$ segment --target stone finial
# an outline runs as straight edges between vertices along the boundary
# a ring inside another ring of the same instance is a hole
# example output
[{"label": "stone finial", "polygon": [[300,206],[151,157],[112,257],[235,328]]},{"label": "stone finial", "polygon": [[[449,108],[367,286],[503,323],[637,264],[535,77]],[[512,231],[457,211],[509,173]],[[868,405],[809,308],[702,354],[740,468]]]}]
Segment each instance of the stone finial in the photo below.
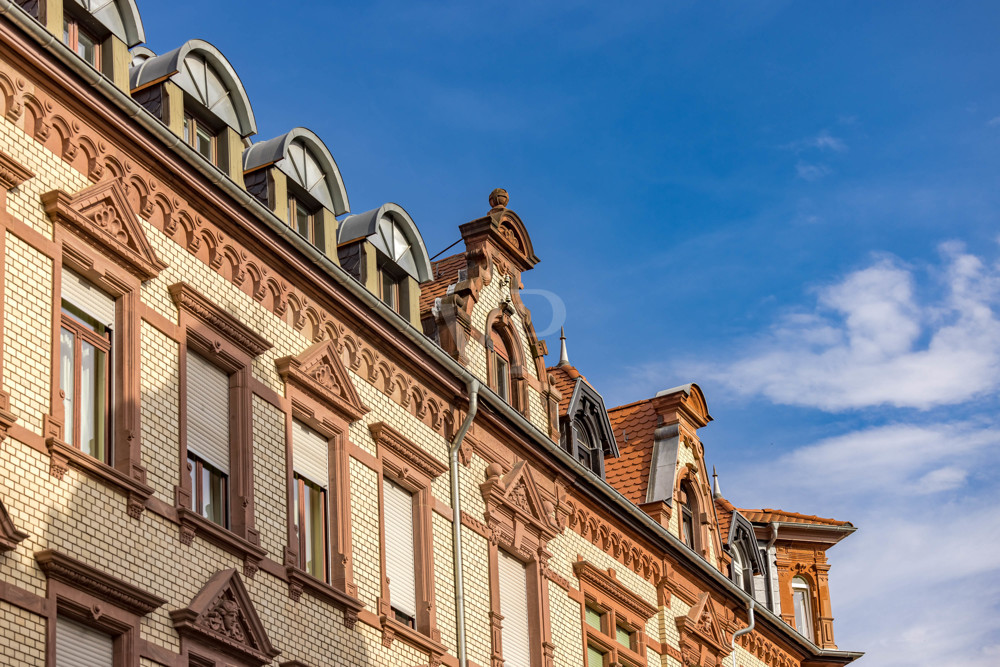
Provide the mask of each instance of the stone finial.
[{"label": "stone finial", "polygon": [[494,209],[506,207],[509,201],[509,197],[507,191],[501,188],[497,188],[490,193],[489,200],[490,205]]},{"label": "stone finial", "polygon": [[560,358],[557,366],[569,366],[570,364],[568,357],[568,355],[566,343],[566,339],[563,326],[561,327],[560,334],[560,340],[561,344],[560,353]]},{"label": "stone finial", "polygon": [[721,491],[715,466],[713,466],[713,471],[712,475],[713,481],[712,487],[713,493],[714,498],[723,498]]}]

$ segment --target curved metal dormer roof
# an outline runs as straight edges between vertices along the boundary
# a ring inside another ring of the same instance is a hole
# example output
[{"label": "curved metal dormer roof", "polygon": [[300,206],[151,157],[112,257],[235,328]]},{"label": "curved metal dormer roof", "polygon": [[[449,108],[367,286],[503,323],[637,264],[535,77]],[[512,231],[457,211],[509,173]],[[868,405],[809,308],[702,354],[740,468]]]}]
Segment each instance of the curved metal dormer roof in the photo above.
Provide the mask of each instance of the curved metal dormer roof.
[{"label": "curved metal dormer roof", "polygon": [[91,15],[130,48],[145,41],[144,30],[140,15],[134,0],[67,0],[67,4],[80,7]]},{"label": "curved metal dormer roof", "polygon": [[321,139],[310,130],[300,126],[283,135],[251,145],[243,154],[243,168],[245,172],[273,164],[324,206],[339,216],[350,211],[347,193],[338,167],[331,153]]},{"label": "curved metal dormer roof", "polygon": [[403,208],[393,203],[386,203],[379,208],[347,217],[340,223],[338,231],[338,245],[365,238],[403,270],[419,282],[424,282],[431,279],[432,271],[426,248],[416,225]]},{"label": "curved metal dormer roof", "polygon": [[130,88],[134,90],[168,79],[172,81],[205,107],[218,119],[235,130],[242,138],[255,134],[257,130],[254,115],[244,87],[233,67],[217,48],[204,40],[193,39],[174,50],[159,56],[145,58],[130,70]]}]

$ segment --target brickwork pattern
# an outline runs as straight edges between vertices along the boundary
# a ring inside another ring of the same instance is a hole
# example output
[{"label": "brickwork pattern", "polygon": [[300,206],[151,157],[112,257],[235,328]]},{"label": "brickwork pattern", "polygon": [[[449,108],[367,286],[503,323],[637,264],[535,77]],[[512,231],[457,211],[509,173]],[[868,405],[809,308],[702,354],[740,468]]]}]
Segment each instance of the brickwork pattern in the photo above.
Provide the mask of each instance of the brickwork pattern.
[{"label": "brickwork pattern", "polygon": [[51,380],[51,346],[53,274],[52,261],[8,231],[6,235],[6,267],[4,291],[4,388],[11,395],[11,408],[23,426],[38,434],[42,434],[43,416],[50,410]]},{"label": "brickwork pattern", "polygon": [[23,667],[45,667],[46,632],[46,619],[2,601],[0,601],[0,661],[4,665]]},{"label": "brickwork pattern", "polygon": [[358,597],[370,611],[377,609],[376,600],[381,594],[381,579],[379,510],[377,485],[378,481],[377,473],[355,459],[350,458],[352,543],[354,562],[354,576],[358,589]]},{"label": "brickwork pattern", "polygon": [[142,460],[147,472],[147,482],[164,502],[173,502],[174,488],[178,481],[180,468],[179,390],[179,352],[177,343],[146,322],[141,323],[141,354],[140,389],[142,440],[141,448]]},{"label": "brickwork pattern", "polygon": [[255,395],[253,401],[253,460],[255,508],[262,508],[256,514],[256,526],[260,533],[261,545],[280,562],[283,549],[288,544],[287,479],[281,472],[287,470],[285,422],[285,414]]}]

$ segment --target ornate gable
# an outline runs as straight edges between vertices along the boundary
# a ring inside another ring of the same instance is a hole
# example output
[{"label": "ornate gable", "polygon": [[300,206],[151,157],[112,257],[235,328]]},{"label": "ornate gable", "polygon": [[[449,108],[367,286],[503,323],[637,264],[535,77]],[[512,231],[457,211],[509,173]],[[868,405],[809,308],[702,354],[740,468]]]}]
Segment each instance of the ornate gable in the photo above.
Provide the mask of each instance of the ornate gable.
[{"label": "ornate gable", "polygon": [[58,190],[43,194],[42,201],[46,212],[54,223],[63,225],[74,233],[99,247],[102,252],[143,280],[154,278],[166,265],[156,255],[127,199],[122,186],[118,180],[110,180],[87,188],[74,195]]},{"label": "ornate gable", "polygon": [[[547,541],[562,531],[552,517],[553,511],[551,504],[542,500],[530,469],[524,461],[518,461],[506,475],[502,475],[502,470],[498,464],[492,464],[486,468],[487,480],[479,486],[486,505],[486,519],[495,541],[517,551],[530,551],[544,546]],[[524,537],[531,538],[532,545],[525,544]]]},{"label": "ornate gable", "polygon": [[683,664],[689,667],[721,667],[723,659],[731,653],[732,648],[726,641],[725,634],[708,592],[703,592],[687,614],[675,618],[680,637],[680,642]]},{"label": "ornate gable", "polygon": [[363,404],[334,345],[329,341],[320,341],[296,356],[284,357],[275,361],[278,372],[286,382],[290,382],[319,399],[329,404],[347,420],[353,422],[368,412],[368,408]]},{"label": "ornate gable", "polygon": [[0,552],[10,551],[16,548],[16,545],[28,537],[28,533],[18,529],[14,524],[8,512],[2,502],[0,502]]},{"label": "ornate gable", "polygon": [[256,611],[236,570],[231,568],[218,572],[210,578],[188,607],[170,612],[174,627],[182,638],[209,649],[221,652],[253,665],[269,664],[280,652],[273,648]]}]

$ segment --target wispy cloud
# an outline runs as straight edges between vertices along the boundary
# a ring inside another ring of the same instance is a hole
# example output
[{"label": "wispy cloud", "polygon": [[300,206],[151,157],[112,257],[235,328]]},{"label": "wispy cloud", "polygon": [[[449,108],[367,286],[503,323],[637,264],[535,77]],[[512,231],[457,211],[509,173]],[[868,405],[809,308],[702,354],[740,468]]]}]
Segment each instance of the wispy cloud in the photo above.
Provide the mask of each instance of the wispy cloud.
[{"label": "wispy cloud", "polygon": [[1000,126],[1000,115],[989,120],[987,123],[988,126]]},{"label": "wispy cloud", "polygon": [[844,140],[831,134],[827,130],[823,130],[816,135],[798,140],[791,143],[785,147],[796,152],[801,152],[810,149],[814,149],[819,151],[846,152],[849,148]]},{"label": "wispy cloud", "polygon": [[798,177],[810,182],[817,181],[832,172],[826,165],[820,164],[812,164],[800,161],[796,165],[796,173]]},{"label": "wispy cloud", "polygon": [[1000,295],[1000,270],[952,243],[941,246],[942,265],[929,268],[933,285],[926,293],[941,289],[944,295],[935,298],[917,290],[915,270],[894,257],[881,257],[866,268],[850,273],[837,283],[818,289],[814,306],[789,312],[747,347],[747,352],[730,362],[701,368],[701,372],[746,395],[762,394],[773,402],[836,411],[885,405],[923,409],[960,403],[995,390],[1000,386],[1000,320],[995,309]]}]

